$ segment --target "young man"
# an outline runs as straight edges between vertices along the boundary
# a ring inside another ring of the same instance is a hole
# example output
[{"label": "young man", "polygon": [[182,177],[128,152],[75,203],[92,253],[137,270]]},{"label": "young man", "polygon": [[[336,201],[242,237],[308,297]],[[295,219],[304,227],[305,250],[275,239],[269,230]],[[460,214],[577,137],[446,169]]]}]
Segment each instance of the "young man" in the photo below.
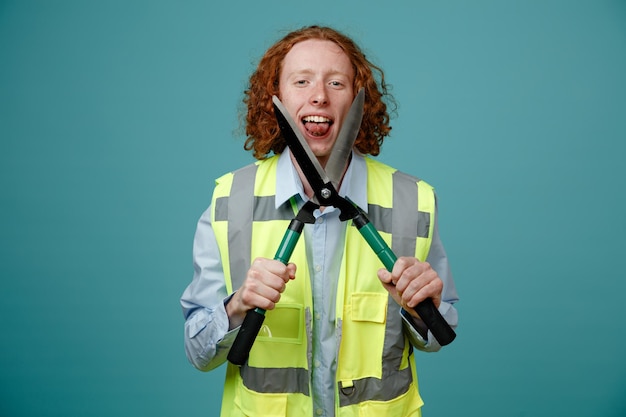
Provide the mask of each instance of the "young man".
[{"label": "young man", "polygon": [[[255,307],[267,310],[265,322],[243,367],[228,364],[222,407],[222,416],[371,416],[418,416],[423,403],[418,392],[413,350],[436,351],[441,348],[413,308],[425,299],[430,297],[450,326],[457,326],[457,313],[453,305],[458,299],[444,249],[438,235],[435,194],[429,185],[365,156],[377,154],[391,128],[383,96],[388,95],[382,70],[372,64],[350,38],[330,28],[311,26],[290,33],[266,51],[250,81],[245,100],[248,107],[245,150],[252,150],[259,162],[217,179],[211,206],[200,218],[194,242],[194,279],[180,298],[185,318],[185,343],[188,360],[203,372],[223,364],[247,312]],[[324,206],[315,211],[316,223],[307,225],[288,265],[272,259],[291,217],[314,194],[282,137],[274,115],[272,96],[277,94],[323,168],[326,164],[355,95],[363,87],[365,94],[363,121],[338,191],[367,211],[391,214],[402,221],[385,223],[382,215],[373,224],[387,237],[399,259],[389,273],[350,222],[340,222],[338,209]],[[414,206],[402,202],[403,195],[413,195]],[[415,225],[412,230],[399,230],[398,224]]]}]

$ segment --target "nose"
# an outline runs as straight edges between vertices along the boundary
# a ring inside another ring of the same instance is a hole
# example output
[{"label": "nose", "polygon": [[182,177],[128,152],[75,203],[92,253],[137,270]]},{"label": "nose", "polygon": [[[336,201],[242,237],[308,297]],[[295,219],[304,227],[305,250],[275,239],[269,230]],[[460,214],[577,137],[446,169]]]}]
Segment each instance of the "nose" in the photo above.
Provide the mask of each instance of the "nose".
[{"label": "nose", "polygon": [[312,90],[310,100],[311,104],[319,106],[322,105],[326,105],[328,102],[328,96],[326,90],[324,86],[317,86]]}]

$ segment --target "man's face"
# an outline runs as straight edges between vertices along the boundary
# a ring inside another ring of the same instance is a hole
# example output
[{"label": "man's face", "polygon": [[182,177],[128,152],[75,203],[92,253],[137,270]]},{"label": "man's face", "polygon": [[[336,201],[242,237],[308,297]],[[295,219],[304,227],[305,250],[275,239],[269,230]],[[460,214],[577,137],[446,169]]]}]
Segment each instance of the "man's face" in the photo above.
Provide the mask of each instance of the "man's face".
[{"label": "man's face", "polygon": [[280,99],[291,116],[298,126],[309,146],[318,159],[321,165],[325,166],[340,129],[354,98],[353,83],[355,73],[348,57],[335,42],[320,40],[306,40],[294,45],[284,58],[279,81]]}]

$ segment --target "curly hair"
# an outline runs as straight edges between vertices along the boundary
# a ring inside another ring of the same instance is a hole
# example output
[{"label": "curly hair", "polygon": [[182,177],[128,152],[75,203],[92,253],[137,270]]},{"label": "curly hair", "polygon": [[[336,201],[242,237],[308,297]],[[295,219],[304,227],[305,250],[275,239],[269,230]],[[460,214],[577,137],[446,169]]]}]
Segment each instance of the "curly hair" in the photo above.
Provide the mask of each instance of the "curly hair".
[{"label": "curly hair", "polygon": [[391,132],[390,119],[385,101],[395,106],[395,102],[388,89],[382,69],[370,62],[352,39],[332,28],[317,26],[308,26],[290,33],[269,48],[261,59],[255,71],[251,76],[243,101],[247,109],[245,120],[245,131],[247,138],[244,145],[244,150],[252,150],[255,159],[266,159],[272,152],[276,154],[283,152],[287,145],[282,136],[275,118],[272,100],[272,95],[279,95],[279,78],[284,58],[294,45],[305,40],[315,39],[332,41],[344,51],[351,61],[355,71],[353,90],[356,94],[362,86],[365,90],[363,122],[355,143],[355,148],[363,154],[378,155],[384,139]]}]

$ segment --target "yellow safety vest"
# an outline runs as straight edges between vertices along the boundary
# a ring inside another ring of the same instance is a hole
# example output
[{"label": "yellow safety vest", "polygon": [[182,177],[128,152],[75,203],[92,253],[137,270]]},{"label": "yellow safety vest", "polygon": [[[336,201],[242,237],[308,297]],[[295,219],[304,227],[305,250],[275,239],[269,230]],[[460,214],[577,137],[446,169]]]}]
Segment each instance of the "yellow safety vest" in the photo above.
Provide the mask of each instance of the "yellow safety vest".
[{"label": "yellow safety vest", "polygon": [[[338,355],[336,379],[336,416],[341,417],[418,416],[423,403],[418,392],[416,372],[411,347],[404,333],[399,308],[377,278],[377,271],[383,266],[350,220],[348,224],[336,300],[336,326],[340,341]],[[228,364],[222,404],[222,416],[303,416],[312,414],[313,408],[310,392],[312,297],[304,239],[299,239],[290,261],[298,265],[297,278],[289,282],[275,309],[267,311],[263,326],[251,350],[248,362],[240,367]],[[273,258],[287,227],[297,210],[293,199],[275,210],[277,155],[223,176],[217,180],[212,202],[212,224],[220,251],[227,289],[230,293],[241,286],[252,259],[258,257]],[[435,197],[431,185],[366,157],[367,175],[368,215],[374,226],[398,256],[414,256],[423,261],[427,258],[435,223]]]}]

